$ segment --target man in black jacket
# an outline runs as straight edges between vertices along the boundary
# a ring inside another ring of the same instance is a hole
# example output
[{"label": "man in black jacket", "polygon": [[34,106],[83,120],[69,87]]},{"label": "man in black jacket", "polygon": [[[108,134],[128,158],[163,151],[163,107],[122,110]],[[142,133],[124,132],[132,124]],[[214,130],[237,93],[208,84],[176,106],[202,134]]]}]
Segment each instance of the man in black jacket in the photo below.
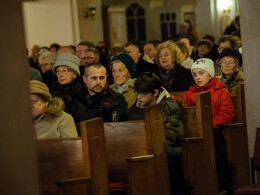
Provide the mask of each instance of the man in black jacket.
[{"label": "man in black jacket", "polygon": [[87,85],[81,89],[78,93],[77,100],[77,117],[79,121],[85,120],[98,117],[102,117],[105,122],[120,121],[127,120],[127,104],[124,98],[121,94],[115,92],[108,87],[106,79],[107,79],[106,71],[105,67],[101,64],[91,64],[85,68],[85,71],[83,77],[84,83]]}]

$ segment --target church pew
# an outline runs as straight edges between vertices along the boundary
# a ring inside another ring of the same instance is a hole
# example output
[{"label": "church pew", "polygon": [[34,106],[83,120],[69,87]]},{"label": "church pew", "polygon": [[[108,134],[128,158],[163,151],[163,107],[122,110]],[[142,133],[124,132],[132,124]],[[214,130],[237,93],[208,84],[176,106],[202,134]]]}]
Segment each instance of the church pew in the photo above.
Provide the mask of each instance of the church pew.
[{"label": "church pew", "polygon": [[[102,128],[89,128],[86,122],[81,122],[81,129],[84,134],[83,138],[73,138],[47,139],[37,140],[38,158],[40,181],[40,188],[41,194],[54,194],[65,195],[69,194],[88,195],[109,195],[108,184],[108,179],[107,170],[104,141],[104,130],[102,133]],[[102,119],[98,119],[92,125],[98,125]],[[86,128],[88,128],[88,132],[86,132]]]},{"label": "church pew", "polygon": [[191,187],[191,195],[200,195],[217,194],[219,190],[218,187],[215,155],[214,140],[212,118],[211,104],[210,93],[205,91],[204,93],[196,94],[196,107],[185,107],[183,110],[184,138],[182,142],[182,149],[184,172],[184,176],[186,184]]},{"label": "church pew", "polygon": [[[166,147],[165,142],[164,127],[162,110],[160,105],[155,105],[145,109],[145,121],[136,121],[118,122],[104,123],[105,139],[107,155],[107,161],[110,186],[115,188],[110,190],[128,190],[129,194],[136,195],[147,194],[156,195],[161,194],[168,195],[170,194]],[[89,121],[90,123],[94,121]]]},{"label": "church pew", "polygon": [[233,186],[234,190],[243,186],[250,185],[250,174],[249,155],[248,146],[247,131],[246,116],[245,107],[244,84],[233,87],[231,94],[234,107],[234,123],[225,125],[226,139],[227,155],[228,161],[233,168]]}]

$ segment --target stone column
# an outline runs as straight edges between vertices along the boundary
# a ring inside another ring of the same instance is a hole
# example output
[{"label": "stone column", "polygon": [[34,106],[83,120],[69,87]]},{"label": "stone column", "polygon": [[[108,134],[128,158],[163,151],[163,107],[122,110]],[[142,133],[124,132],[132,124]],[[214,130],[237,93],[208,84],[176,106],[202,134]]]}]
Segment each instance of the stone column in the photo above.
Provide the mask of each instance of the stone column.
[{"label": "stone column", "polygon": [[249,143],[249,148],[250,156],[253,156],[254,146],[255,141],[256,127],[260,127],[260,86],[259,82],[260,74],[260,57],[259,53],[260,49],[260,38],[259,34],[260,30],[260,26],[259,22],[260,14],[259,10],[260,4],[260,0],[239,0],[240,20],[243,54],[243,65],[245,85],[246,110],[248,135]]},{"label": "stone column", "polygon": [[30,109],[28,81],[29,79],[29,71],[25,47],[25,43],[23,21],[22,9],[20,0],[11,0],[7,1],[1,1],[0,6],[0,22],[1,26],[0,35],[0,43],[1,50],[0,57],[1,61],[0,92],[0,122],[1,126],[0,147],[0,154],[1,158],[0,163],[0,194],[17,194],[22,195],[35,194],[35,195],[39,194],[35,144],[34,140]]}]

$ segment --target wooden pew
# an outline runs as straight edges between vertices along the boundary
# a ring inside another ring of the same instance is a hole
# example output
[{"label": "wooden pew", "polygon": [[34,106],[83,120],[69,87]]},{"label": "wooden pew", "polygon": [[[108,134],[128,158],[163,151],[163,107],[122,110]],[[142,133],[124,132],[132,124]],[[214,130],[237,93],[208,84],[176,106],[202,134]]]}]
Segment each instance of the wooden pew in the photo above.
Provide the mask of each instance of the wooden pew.
[{"label": "wooden pew", "polygon": [[196,94],[196,107],[185,107],[183,110],[184,138],[182,144],[183,161],[185,182],[188,186],[192,187],[191,194],[194,195],[206,195],[210,194],[215,195],[219,192],[218,186],[216,168],[215,152],[213,127],[211,105],[210,92],[203,92],[205,93]]},{"label": "wooden pew", "polygon": [[[141,195],[145,194],[154,195],[162,194],[166,195],[170,194],[168,169],[167,162],[167,157],[165,140],[163,116],[161,108],[161,105],[155,105],[146,109],[145,110],[145,121],[116,122],[108,123],[104,123],[105,137],[106,141],[107,159],[109,178],[110,183],[116,183],[120,186],[127,186],[131,195]],[[91,123],[94,121],[89,121],[87,122]]]},{"label": "wooden pew", "polygon": [[[94,128],[91,126],[89,129],[89,124],[85,122],[80,123],[81,129],[85,136],[81,138],[75,138],[49,139],[37,140],[38,156],[40,179],[40,185],[41,193],[45,195],[50,194],[69,195],[67,194],[90,195],[90,194],[97,195],[109,195],[107,169],[105,151],[104,131],[102,132],[103,128]],[[92,125],[98,126],[102,120],[102,119],[96,119]],[[88,132],[85,131],[88,127]]]},{"label": "wooden pew", "polygon": [[248,148],[247,129],[246,118],[245,103],[244,88],[244,84],[240,84],[242,85],[235,86],[232,90],[231,94],[234,107],[234,123],[225,125],[226,137],[227,152],[228,156],[228,161],[233,168],[233,184],[234,190],[239,188],[250,184],[250,176],[249,153]]}]

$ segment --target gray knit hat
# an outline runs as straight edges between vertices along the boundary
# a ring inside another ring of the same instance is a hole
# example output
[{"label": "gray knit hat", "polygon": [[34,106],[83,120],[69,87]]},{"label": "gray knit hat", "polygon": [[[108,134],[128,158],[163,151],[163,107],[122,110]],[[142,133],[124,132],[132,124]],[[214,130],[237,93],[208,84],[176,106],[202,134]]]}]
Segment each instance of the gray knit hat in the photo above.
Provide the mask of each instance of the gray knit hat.
[{"label": "gray knit hat", "polygon": [[56,59],[56,63],[54,65],[52,71],[53,69],[54,74],[56,74],[56,68],[60,66],[66,66],[73,70],[79,75],[80,75],[79,64],[79,58],[75,55],[68,53],[62,53],[58,55]]},{"label": "gray knit hat", "polygon": [[119,61],[123,63],[125,65],[129,72],[131,76],[131,78],[134,74],[136,70],[136,66],[135,62],[129,54],[123,53],[124,54],[120,54],[116,56],[112,59],[112,65],[113,63],[113,62],[118,60]]},{"label": "gray knit hat", "polygon": [[197,60],[196,60],[191,67],[191,73],[193,69],[199,68],[204,70],[209,73],[209,75],[213,78],[215,75],[214,63],[211,59],[205,58],[201,58]]}]

